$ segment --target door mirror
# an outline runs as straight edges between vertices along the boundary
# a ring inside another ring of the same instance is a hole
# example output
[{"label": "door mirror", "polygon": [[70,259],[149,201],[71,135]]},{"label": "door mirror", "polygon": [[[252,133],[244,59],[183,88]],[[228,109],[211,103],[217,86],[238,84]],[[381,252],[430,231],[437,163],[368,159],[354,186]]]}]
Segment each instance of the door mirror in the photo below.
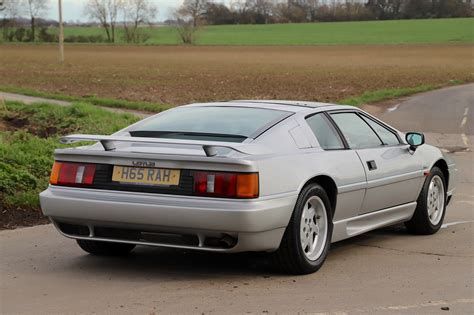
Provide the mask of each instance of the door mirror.
[{"label": "door mirror", "polygon": [[406,134],[406,140],[409,145],[410,145],[410,149],[414,151],[418,147],[424,144],[425,142],[425,138],[424,134],[415,132],[410,132]]}]

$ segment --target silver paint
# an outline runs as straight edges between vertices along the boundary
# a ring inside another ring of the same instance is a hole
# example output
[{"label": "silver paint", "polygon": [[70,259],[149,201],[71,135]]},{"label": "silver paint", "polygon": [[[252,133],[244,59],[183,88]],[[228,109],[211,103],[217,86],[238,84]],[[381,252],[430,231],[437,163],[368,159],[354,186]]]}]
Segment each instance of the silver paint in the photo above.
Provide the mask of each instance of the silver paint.
[{"label": "silver paint", "polygon": [[[127,142],[131,140],[127,132],[141,121],[110,136],[89,136],[85,138],[112,141],[117,150],[106,152],[100,143],[80,148],[55,150],[55,159],[65,161],[128,165],[141,161],[165,168],[245,172],[259,172],[260,198],[248,200],[235,200],[204,197],[180,196],[61,187],[51,186],[39,195],[43,213],[54,221],[82,224],[154,230],[167,230],[177,233],[191,232],[201,235],[228,233],[239,239],[237,245],[229,249],[218,249],[224,252],[257,251],[272,251],[278,248],[300,192],[309,181],[321,176],[333,181],[337,188],[337,203],[333,218],[334,229],[331,242],[339,241],[374,229],[408,220],[412,217],[425,177],[423,173],[439,161],[445,161],[449,169],[449,183],[446,190],[449,197],[455,190],[457,174],[455,163],[437,148],[429,145],[423,145],[414,152],[409,152],[407,144],[361,150],[323,150],[305,120],[307,116],[328,110],[341,110],[360,111],[355,107],[310,102],[267,101],[238,101],[206,104],[194,104],[186,106],[229,106],[271,108],[293,112],[292,116],[282,121],[254,140],[247,140],[240,144],[220,142],[205,143],[198,141],[182,140]],[[369,172],[365,160],[376,160],[377,172]],[[102,239],[92,235],[88,239],[125,242],[131,241],[113,239]],[[216,149],[211,156],[205,150],[206,145]],[[158,243],[146,243],[146,245],[184,247]],[[81,135],[64,139],[72,140],[84,137]],[[217,250],[198,245],[197,249]],[[404,134],[397,131],[400,138],[404,139]]]}]

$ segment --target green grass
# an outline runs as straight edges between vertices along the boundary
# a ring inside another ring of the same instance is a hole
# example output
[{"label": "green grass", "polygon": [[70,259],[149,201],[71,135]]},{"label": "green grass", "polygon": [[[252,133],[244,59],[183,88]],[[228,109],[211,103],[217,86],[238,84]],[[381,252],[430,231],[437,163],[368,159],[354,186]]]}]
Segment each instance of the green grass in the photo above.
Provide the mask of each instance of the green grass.
[{"label": "green grass", "polygon": [[[42,104],[31,106],[16,102],[6,102],[6,106],[0,109],[0,122],[9,127],[7,131],[0,131],[0,201],[0,207],[7,209],[39,209],[38,193],[47,187],[53,160],[53,150],[65,146],[58,143],[59,136],[71,133],[81,133],[110,134],[123,128],[135,122],[137,118],[129,114],[120,114],[112,113],[88,104],[76,103],[69,107],[62,107],[54,105]],[[18,128],[11,128],[14,124]]]},{"label": "green grass", "polygon": [[425,85],[416,87],[410,88],[402,88],[386,89],[374,91],[366,92],[359,96],[348,98],[338,101],[339,104],[349,105],[356,106],[360,106],[366,104],[375,103],[383,101],[397,98],[414,94],[428,91],[433,90],[441,86]]},{"label": "green grass", "polygon": [[[457,18],[455,19],[403,20],[385,21],[339,22],[288,24],[254,25],[231,25],[207,26],[198,32],[197,45],[330,45],[363,44],[421,44],[444,43],[474,43],[474,18]],[[180,44],[176,30],[172,27],[158,27],[153,29],[143,29],[151,38],[144,44],[151,45],[171,45]],[[65,35],[105,35],[102,29],[95,27],[66,27]],[[117,29],[117,43],[123,44],[123,29]]]},{"label": "green grass", "polygon": [[172,107],[168,105],[146,102],[130,101],[117,99],[103,98],[93,96],[79,97],[55,93],[43,92],[20,87],[6,86],[0,86],[0,91],[24,95],[44,98],[72,102],[85,102],[93,105],[116,108],[121,108],[134,110],[151,112],[156,113],[170,108]]}]

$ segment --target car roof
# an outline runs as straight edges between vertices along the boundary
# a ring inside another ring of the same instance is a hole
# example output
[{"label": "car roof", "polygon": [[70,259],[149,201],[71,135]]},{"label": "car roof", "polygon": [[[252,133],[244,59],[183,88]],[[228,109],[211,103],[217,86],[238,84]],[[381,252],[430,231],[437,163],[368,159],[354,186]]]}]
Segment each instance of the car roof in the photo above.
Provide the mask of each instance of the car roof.
[{"label": "car roof", "polygon": [[273,100],[232,100],[234,101],[223,102],[201,103],[190,104],[185,106],[199,107],[210,106],[217,106],[240,107],[248,107],[270,109],[280,110],[284,111],[293,112],[299,112],[306,111],[312,109],[327,107],[342,107],[334,104],[317,102],[297,101]]},{"label": "car roof", "polygon": [[334,105],[335,104],[323,103],[319,102],[299,101],[277,100],[233,100],[235,101],[230,101],[230,103],[249,103],[262,104],[283,105],[291,106],[308,107],[316,108],[317,107]]}]

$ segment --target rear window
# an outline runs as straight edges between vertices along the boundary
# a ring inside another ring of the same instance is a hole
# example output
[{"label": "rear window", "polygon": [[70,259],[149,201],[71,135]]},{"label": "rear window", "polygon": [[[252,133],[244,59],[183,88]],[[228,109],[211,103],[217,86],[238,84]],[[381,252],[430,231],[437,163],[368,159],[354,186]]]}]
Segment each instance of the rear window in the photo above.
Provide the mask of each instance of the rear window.
[{"label": "rear window", "polygon": [[291,115],[291,113],[284,111],[269,109],[238,107],[183,107],[170,110],[159,115],[136,126],[130,133],[132,136],[197,140],[236,142],[242,142],[248,138],[255,138],[267,129],[285,118]]}]

